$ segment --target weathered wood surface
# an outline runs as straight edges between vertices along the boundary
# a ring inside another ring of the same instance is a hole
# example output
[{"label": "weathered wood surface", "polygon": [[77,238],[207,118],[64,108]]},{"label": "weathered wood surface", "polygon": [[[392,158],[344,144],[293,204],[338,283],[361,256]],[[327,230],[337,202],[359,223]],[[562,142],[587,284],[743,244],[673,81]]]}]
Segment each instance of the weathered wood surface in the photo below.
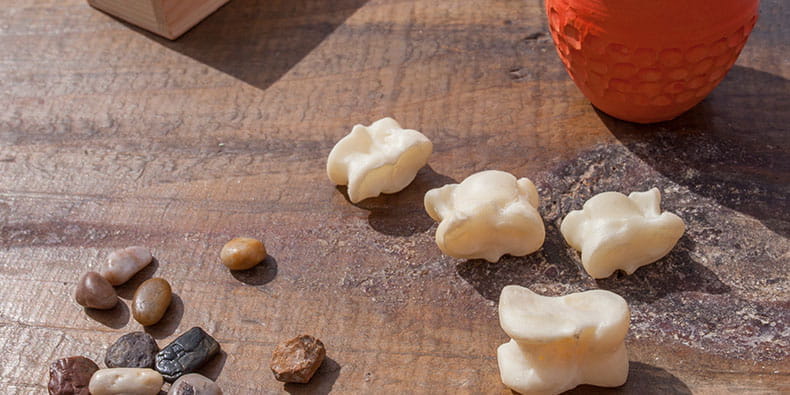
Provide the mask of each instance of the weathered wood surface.
[{"label": "weathered wood surface", "polygon": [[[205,370],[230,394],[277,393],[502,393],[494,351],[506,339],[497,322],[496,301],[500,287],[514,282],[551,295],[601,286],[624,295],[634,313],[628,340],[633,369],[626,387],[603,393],[726,393],[790,391],[788,278],[790,218],[790,99],[790,11],[781,0],[763,0],[761,18],[735,68],[706,101],[676,121],[650,126],[627,124],[597,113],[570,82],[551,44],[540,2],[516,0],[233,0],[175,43],[160,39],[93,10],[82,0],[9,1],[0,8],[0,389],[7,394],[44,393],[49,361],[80,353],[101,362],[105,347],[125,332],[140,329],[127,310],[134,286],[153,274],[169,279],[177,296],[165,322],[148,329],[163,344],[194,325],[202,326],[220,341],[225,352]],[[484,169],[501,169],[534,179],[540,188],[548,236],[543,250],[527,258],[507,258],[496,264],[443,257],[432,241],[435,226],[421,208],[424,191]],[[687,220],[688,233],[668,258],[628,276],[592,281],[556,230],[562,216],[595,193],[610,189],[626,192],[656,185],[664,191],[664,206]],[[412,185],[401,193],[353,205],[327,180],[323,166],[330,147],[356,123],[369,123],[387,114],[433,138],[435,153]],[[125,303],[109,313],[84,312],[70,296],[81,273],[100,264],[112,249],[134,244],[151,246],[158,263],[119,289]],[[304,331],[323,339],[330,359],[309,386],[286,386],[274,381],[267,364],[275,343]],[[240,234],[264,239],[273,259],[250,273],[231,275],[217,260],[222,243]]]}]

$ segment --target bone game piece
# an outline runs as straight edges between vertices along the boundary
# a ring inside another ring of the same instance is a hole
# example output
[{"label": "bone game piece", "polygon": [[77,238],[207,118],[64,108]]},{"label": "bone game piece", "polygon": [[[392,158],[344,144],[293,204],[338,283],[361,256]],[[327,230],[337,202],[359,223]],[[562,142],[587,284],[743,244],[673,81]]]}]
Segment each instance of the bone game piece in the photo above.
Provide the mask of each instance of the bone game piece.
[{"label": "bone game piece", "polygon": [[502,381],[508,387],[522,394],[558,394],[583,384],[605,387],[616,387],[624,384],[627,378],[629,363],[624,341],[630,322],[630,313],[626,300],[611,291],[597,290],[575,293],[560,297],[548,297],[539,295],[524,287],[509,285],[502,290],[499,305],[500,325],[512,340],[498,347],[497,356]]},{"label": "bone game piece", "polygon": [[604,192],[593,197],[583,204],[583,209],[570,212],[562,221],[561,232],[571,248],[581,251],[581,260],[586,271],[594,278],[606,278],[619,269],[631,274],[640,267],[656,261],[664,256],[673,248],[684,232],[685,226],[681,218],[670,212],[660,212],[660,191],[654,188],[645,192],[633,192],[627,197],[619,192]]},{"label": "bone game piece", "polygon": [[529,254],[537,250],[542,246],[545,236],[544,224],[537,210],[538,202],[538,194],[535,185],[527,178],[518,179],[509,173],[501,171],[490,170],[473,174],[459,184],[451,184],[426,192],[424,203],[427,212],[432,218],[440,223],[437,229],[435,239],[440,250],[451,257],[470,259],[482,258],[492,262],[498,261],[503,254],[521,256]]},{"label": "bone game piece", "polygon": [[413,181],[417,173],[427,162],[433,148],[431,141],[417,130],[403,129],[393,118],[382,118],[369,126],[359,125],[354,126],[351,133],[341,139],[330,152],[327,162],[327,174],[331,181],[338,185],[348,185],[348,197],[353,204],[368,198],[401,191]]}]

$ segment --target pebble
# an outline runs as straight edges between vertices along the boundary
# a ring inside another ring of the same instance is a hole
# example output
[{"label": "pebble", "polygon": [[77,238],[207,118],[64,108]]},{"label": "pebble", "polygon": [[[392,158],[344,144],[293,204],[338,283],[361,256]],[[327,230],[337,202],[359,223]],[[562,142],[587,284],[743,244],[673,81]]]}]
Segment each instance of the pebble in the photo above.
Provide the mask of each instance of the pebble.
[{"label": "pebble", "polygon": [[163,383],[163,377],[157,372],[151,369],[137,368],[111,368],[109,369],[101,369],[95,372],[90,380],[89,390],[92,395],[155,395],[159,393]]},{"label": "pebble", "polygon": [[290,383],[307,383],[322,363],[326,355],[326,351],[322,342],[314,337],[309,335],[301,335],[281,343],[276,347],[273,353],[270,366],[275,378],[279,381]]},{"label": "pebble", "polygon": [[172,298],[172,291],[169,283],[165,280],[161,278],[151,278],[142,283],[137,289],[134,294],[132,304],[132,313],[134,318],[143,326],[149,326],[155,324],[162,318],[171,302]]},{"label": "pebble", "polygon": [[160,351],[156,356],[155,368],[163,375],[166,381],[171,382],[177,379],[184,374],[190,373],[196,370],[220,351],[220,347],[219,343],[199,327],[194,327],[189,330],[178,337],[171,343]]},{"label": "pebble", "polygon": [[107,367],[112,368],[117,368],[121,367],[130,368],[153,368],[155,361],[155,357],[159,349],[157,344],[153,337],[144,332],[133,332],[124,335],[108,348],[104,360]]},{"label": "pebble", "polygon": [[86,307],[105,310],[114,308],[118,301],[116,292],[112,285],[103,277],[99,273],[93,272],[87,272],[79,281],[75,294],[75,299],[79,305]]},{"label": "pebble", "polygon": [[48,387],[49,394],[54,395],[89,395],[89,385],[92,375],[100,368],[91,360],[82,356],[73,356],[54,361],[51,365],[49,370],[50,376]]},{"label": "pebble", "polygon": [[223,395],[222,391],[216,383],[210,379],[202,375],[193,373],[182,376],[172,384],[167,394],[170,395]]},{"label": "pebble", "polygon": [[242,237],[232,239],[224,245],[220,253],[220,257],[223,264],[231,270],[244,270],[249,269],[260,263],[266,258],[267,254],[264,244],[260,241],[252,238],[246,238]]},{"label": "pebble", "polygon": [[124,283],[152,261],[152,256],[149,250],[143,247],[134,246],[114,251],[109,255],[107,265],[101,271],[101,275],[108,280],[111,284],[116,286]]}]

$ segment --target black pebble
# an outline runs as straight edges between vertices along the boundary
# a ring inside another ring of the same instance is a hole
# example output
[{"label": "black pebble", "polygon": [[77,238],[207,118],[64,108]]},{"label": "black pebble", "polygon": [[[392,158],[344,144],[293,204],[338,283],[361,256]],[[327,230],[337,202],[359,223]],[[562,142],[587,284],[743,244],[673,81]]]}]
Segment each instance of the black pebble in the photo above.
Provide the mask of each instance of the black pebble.
[{"label": "black pebble", "polygon": [[220,351],[220,347],[219,343],[199,327],[193,327],[164,348],[156,356],[155,369],[160,372],[166,381],[173,382],[181,376],[188,373],[195,371]]},{"label": "black pebble", "polygon": [[105,358],[105,363],[108,368],[116,368],[120,367],[133,368],[153,368],[155,361],[155,357],[159,349],[157,344],[153,337],[143,332],[133,332],[122,336],[113,344],[108,349]]}]

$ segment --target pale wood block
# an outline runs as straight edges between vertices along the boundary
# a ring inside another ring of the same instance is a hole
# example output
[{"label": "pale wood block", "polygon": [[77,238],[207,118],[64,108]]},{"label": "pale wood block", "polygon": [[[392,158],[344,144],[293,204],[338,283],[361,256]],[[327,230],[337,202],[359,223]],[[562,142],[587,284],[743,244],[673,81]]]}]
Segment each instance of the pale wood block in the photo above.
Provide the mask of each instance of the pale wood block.
[{"label": "pale wood block", "polygon": [[230,0],[88,0],[89,4],[95,8],[121,19],[169,39],[174,40],[187,31]]}]

